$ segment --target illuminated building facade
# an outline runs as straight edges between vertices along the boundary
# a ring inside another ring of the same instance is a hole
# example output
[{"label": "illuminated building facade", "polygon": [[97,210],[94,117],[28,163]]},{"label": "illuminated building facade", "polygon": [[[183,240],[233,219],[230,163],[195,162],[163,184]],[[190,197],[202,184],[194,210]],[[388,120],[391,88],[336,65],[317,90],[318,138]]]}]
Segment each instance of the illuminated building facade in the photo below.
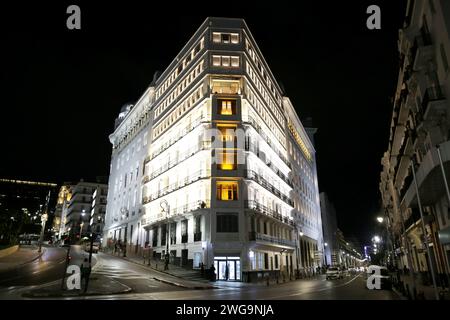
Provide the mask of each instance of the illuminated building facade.
[{"label": "illuminated building facade", "polygon": [[[199,269],[201,262],[207,267],[214,265],[219,280],[253,281],[265,273],[289,277],[302,268],[313,268],[321,264],[322,237],[319,199],[314,148],[289,99],[284,96],[256,44],[246,24],[242,19],[208,18],[201,26],[165,71],[155,79],[142,97],[116,123],[117,127],[110,137],[113,149],[104,241],[121,239],[137,253],[144,246],[151,247],[155,258],[163,258],[168,253],[171,263]],[[122,215],[130,208],[136,211],[135,217]],[[134,202],[133,189],[139,197]]]}]

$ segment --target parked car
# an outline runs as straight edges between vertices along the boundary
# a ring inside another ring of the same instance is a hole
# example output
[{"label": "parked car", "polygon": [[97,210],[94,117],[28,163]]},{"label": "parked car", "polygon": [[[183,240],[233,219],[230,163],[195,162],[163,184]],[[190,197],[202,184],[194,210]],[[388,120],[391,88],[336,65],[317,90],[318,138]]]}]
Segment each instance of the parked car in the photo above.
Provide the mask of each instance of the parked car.
[{"label": "parked car", "polygon": [[[382,266],[372,265],[367,268],[366,275],[366,279],[369,279],[371,276],[374,282],[374,283],[379,282],[380,286],[378,287],[375,286],[374,290],[375,289],[384,289],[391,290],[392,288],[392,277],[389,271],[386,267]],[[368,288],[368,283],[366,283],[366,287]]]},{"label": "parked car", "polygon": [[332,279],[340,279],[342,278],[342,274],[340,269],[337,267],[329,267],[326,273],[326,278],[327,280]]}]

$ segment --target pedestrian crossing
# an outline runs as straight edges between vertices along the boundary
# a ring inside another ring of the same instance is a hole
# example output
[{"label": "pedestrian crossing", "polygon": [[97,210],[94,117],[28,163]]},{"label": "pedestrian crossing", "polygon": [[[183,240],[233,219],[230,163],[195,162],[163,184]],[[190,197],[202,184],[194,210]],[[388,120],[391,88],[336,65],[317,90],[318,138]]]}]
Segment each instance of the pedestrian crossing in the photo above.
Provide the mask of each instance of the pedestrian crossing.
[{"label": "pedestrian crossing", "polygon": [[125,269],[123,267],[110,265],[99,265],[92,271],[92,275],[100,275],[115,279],[134,280],[144,279],[147,280],[151,279],[151,277],[144,274],[141,274],[131,270]]}]

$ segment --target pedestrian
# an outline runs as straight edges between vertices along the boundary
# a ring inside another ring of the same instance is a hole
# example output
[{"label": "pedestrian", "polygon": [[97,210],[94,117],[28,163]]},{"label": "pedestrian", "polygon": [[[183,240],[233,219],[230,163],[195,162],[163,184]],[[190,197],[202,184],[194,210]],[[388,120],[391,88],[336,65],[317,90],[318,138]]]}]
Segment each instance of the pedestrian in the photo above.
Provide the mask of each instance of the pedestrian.
[{"label": "pedestrian", "polygon": [[87,258],[85,258],[83,264],[82,262],[80,270],[81,272],[81,278],[82,282],[84,279],[84,293],[87,291],[88,287],[89,279],[91,271],[91,266]]},{"label": "pedestrian", "polygon": [[201,277],[204,277],[204,266],[203,262],[201,262],[200,267]]},{"label": "pedestrian", "polygon": [[403,271],[404,275],[407,275],[407,269],[406,264],[403,268]]},{"label": "pedestrian", "polygon": [[165,257],[165,263],[164,270],[168,270],[169,268],[168,269],[169,261],[169,254],[166,254]]},{"label": "pedestrian", "polygon": [[213,263],[210,268],[210,271],[211,281],[215,281],[216,279],[215,268]]}]

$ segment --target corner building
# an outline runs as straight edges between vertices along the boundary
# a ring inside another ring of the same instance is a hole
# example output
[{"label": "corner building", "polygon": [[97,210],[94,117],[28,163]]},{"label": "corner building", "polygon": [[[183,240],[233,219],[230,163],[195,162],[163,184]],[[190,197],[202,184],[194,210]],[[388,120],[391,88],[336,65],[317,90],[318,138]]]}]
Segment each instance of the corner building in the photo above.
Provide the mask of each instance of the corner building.
[{"label": "corner building", "polygon": [[293,277],[297,270],[310,270],[322,264],[322,231],[314,148],[290,101],[282,92],[258,48],[246,24],[242,19],[208,18],[201,26],[166,70],[160,76],[156,75],[151,85],[137,103],[122,110],[110,139],[113,145],[110,183],[104,241],[123,240],[132,254],[139,254],[144,246],[150,247],[154,258],[162,258],[169,252],[171,263],[187,267],[198,268],[202,262],[207,268],[214,264],[218,280],[254,281],[268,274],[274,276]]}]

